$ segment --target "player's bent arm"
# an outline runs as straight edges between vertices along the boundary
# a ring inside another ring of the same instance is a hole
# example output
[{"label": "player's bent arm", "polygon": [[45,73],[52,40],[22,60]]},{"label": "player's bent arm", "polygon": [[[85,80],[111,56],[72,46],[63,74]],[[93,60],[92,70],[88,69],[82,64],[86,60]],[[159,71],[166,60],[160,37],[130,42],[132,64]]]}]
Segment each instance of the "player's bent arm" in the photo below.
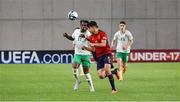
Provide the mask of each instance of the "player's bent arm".
[{"label": "player's bent arm", "polygon": [[127,48],[133,44],[133,39],[131,40],[129,40],[126,46]]},{"label": "player's bent arm", "polygon": [[64,33],[63,36],[69,40],[73,41],[74,39],[74,38],[66,33]]},{"label": "player's bent arm", "polygon": [[114,36],[111,43],[111,49],[114,49],[115,44],[117,40],[117,37],[118,33],[117,31],[114,35]]},{"label": "player's bent arm", "polygon": [[129,46],[131,46],[133,43],[133,39],[132,39],[128,41]]},{"label": "player's bent arm", "polygon": [[130,31],[128,35],[128,40],[127,47],[131,46],[133,43],[133,37]]},{"label": "player's bent arm", "polygon": [[83,45],[82,50],[86,50],[92,52],[96,51],[95,50],[94,47],[88,47],[84,46]]},{"label": "player's bent arm", "polygon": [[112,40],[111,45],[111,49],[114,49],[114,46],[116,41],[114,40]]},{"label": "player's bent arm", "polygon": [[90,41],[89,38],[86,37],[85,39],[88,41]]},{"label": "player's bent arm", "polygon": [[106,40],[102,40],[101,43],[90,43],[91,46],[96,47],[105,47],[107,43],[107,41]]}]

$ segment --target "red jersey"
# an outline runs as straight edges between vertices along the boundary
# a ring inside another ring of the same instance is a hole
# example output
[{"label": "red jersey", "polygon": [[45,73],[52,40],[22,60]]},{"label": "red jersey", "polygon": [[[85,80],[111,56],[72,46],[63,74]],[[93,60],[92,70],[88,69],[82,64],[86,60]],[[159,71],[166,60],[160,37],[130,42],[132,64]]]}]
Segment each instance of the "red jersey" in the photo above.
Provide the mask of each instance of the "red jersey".
[{"label": "red jersey", "polygon": [[107,43],[105,47],[96,47],[95,45],[95,51],[97,59],[98,58],[106,54],[112,53],[111,52],[111,50],[109,44],[108,46],[108,42],[107,38],[108,40],[107,36],[108,35],[104,32],[100,30],[99,30],[98,34],[93,34],[89,37],[89,41],[92,43],[101,43],[102,40],[107,40],[106,44]]}]

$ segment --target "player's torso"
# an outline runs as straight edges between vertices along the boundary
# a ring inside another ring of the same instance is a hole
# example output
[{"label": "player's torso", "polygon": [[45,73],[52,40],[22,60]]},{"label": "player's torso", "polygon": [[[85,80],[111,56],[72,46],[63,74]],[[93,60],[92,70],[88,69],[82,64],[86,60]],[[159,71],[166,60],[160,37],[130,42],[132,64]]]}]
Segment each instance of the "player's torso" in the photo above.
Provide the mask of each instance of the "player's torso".
[{"label": "player's torso", "polygon": [[84,33],[81,32],[80,29],[78,29],[75,34],[74,37],[75,53],[75,54],[88,55],[90,55],[90,52],[85,50],[82,50],[82,46],[84,46],[88,47],[89,46],[89,42],[84,38],[80,37],[81,34],[85,34],[83,35],[88,36],[88,33],[90,32],[87,31]]},{"label": "player's torso", "polygon": [[[96,56],[99,57],[105,54],[111,53],[111,50],[108,44],[108,40],[107,39],[107,43],[105,47],[95,47]],[[97,34],[92,34],[90,37],[90,42],[93,43],[101,43],[103,37],[102,33],[105,33],[101,31]]]},{"label": "player's torso", "polygon": [[126,29],[125,33],[123,33],[119,31],[118,30],[117,43],[117,47],[116,48],[117,52],[125,52],[129,53],[130,51],[130,46],[127,50],[123,50],[123,46],[126,46],[129,40],[129,33]]},{"label": "player's torso", "polygon": [[99,34],[93,34],[89,37],[91,38],[89,38],[91,43],[100,43],[101,41],[101,35]]}]

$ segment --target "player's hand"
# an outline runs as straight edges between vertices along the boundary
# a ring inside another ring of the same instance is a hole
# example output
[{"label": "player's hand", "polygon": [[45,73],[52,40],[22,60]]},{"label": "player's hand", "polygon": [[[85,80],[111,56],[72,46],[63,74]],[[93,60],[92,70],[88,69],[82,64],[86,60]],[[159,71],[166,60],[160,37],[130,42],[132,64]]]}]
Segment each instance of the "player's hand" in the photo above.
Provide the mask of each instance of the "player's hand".
[{"label": "player's hand", "polygon": [[84,34],[80,34],[80,36],[78,37],[85,38],[85,35]]},{"label": "player's hand", "polygon": [[82,46],[81,49],[84,50],[87,48],[84,46]]},{"label": "player's hand", "polygon": [[126,50],[129,48],[126,46],[125,46],[121,49]]},{"label": "player's hand", "polygon": [[113,45],[111,45],[111,49],[114,49],[115,46]]},{"label": "player's hand", "polygon": [[94,43],[90,43],[90,46],[94,47],[96,45]]},{"label": "player's hand", "polygon": [[66,33],[64,33],[63,36],[66,37],[69,35]]}]

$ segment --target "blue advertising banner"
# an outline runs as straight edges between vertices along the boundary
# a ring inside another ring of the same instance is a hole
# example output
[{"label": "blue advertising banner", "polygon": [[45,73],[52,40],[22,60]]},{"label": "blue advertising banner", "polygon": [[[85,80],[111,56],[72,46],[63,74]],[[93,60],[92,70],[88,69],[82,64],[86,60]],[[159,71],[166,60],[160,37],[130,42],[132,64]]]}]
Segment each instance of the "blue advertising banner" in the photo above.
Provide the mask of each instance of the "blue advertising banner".
[{"label": "blue advertising banner", "polygon": [[42,51],[38,50],[40,51],[20,51],[16,50],[18,51],[0,51],[0,64],[56,64],[65,63],[69,64],[67,63],[72,63],[73,57],[73,52],[75,51],[71,50],[65,51],[66,50],[62,51],[64,50],[57,51],[59,50],[53,51],[44,51],[44,50]]},{"label": "blue advertising banner", "polygon": [[[56,50],[52,51],[42,50],[32,50],[28,51],[28,50],[21,51],[15,50],[16,51],[9,50],[11,51],[0,51],[0,64],[67,64],[72,63],[73,59],[74,51],[72,50]],[[135,50],[132,50],[130,54],[129,55],[129,62],[180,62],[180,49],[159,49],[161,50],[155,49],[157,50],[150,49],[146,50],[146,49],[139,49]],[[116,52],[114,51],[112,52],[113,58],[113,62],[116,62]],[[93,58],[93,56],[91,56],[91,62],[95,62]]]}]

